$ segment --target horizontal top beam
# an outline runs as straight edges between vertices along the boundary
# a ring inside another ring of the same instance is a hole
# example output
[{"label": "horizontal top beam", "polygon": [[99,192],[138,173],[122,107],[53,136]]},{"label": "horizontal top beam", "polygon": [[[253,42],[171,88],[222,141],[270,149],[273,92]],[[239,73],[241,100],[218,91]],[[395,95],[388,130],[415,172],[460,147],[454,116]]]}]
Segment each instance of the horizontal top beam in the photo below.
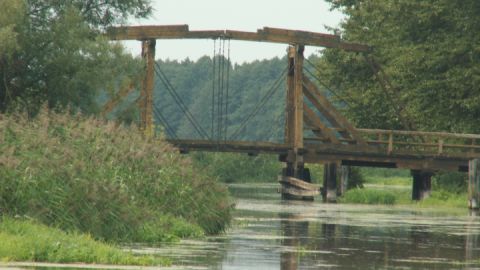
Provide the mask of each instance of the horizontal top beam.
[{"label": "horizontal top beam", "polygon": [[107,30],[107,36],[113,40],[136,40],[159,39],[212,39],[221,38],[237,40],[279,43],[334,48],[357,52],[366,52],[371,50],[370,46],[354,43],[349,43],[341,40],[340,36],[328,34],[294,30],[265,27],[254,32],[250,32],[226,30],[190,31],[188,25],[150,25],[148,26],[130,26],[112,27]]}]

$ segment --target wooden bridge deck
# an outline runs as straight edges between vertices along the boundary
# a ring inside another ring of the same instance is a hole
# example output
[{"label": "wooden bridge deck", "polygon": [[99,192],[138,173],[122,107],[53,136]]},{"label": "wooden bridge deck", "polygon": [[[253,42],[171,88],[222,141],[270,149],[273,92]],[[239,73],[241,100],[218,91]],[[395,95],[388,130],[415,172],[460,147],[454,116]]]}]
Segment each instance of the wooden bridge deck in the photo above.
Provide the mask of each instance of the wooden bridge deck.
[{"label": "wooden bridge deck", "polygon": [[[445,171],[468,171],[468,161],[480,157],[480,135],[470,134],[459,134],[439,132],[421,132],[367,129],[356,129],[357,133],[363,138],[366,144],[359,144],[351,140],[338,138],[338,143],[331,143],[321,137],[309,138],[304,138],[304,147],[298,150],[306,163],[324,163],[334,160],[341,161],[342,165],[383,167],[396,168],[404,168],[420,170]],[[293,147],[283,143],[236,141],[183,140],[167,140],[184,152],[193,151],[234,152],[253,154],[277,154],[282,159],[286,158],[289,151],[293,150]]]}]

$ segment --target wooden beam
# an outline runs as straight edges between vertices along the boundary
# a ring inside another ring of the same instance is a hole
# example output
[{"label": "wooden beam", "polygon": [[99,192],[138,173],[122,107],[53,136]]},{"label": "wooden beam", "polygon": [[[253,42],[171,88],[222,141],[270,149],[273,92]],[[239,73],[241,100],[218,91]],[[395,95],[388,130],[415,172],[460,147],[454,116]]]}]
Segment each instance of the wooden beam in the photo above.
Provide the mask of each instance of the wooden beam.
[{"label": "wooden beam", "polygon": [[303,190],[295,188],[289,187],[282,187],[281,189],[281,193],[284,194],[288,194],[300,197],[309,197],[319,195],[320,192],[317,190]]},{"label": "wooden beam", "polygon": [[288,70],[286,78],[286,88],[285,113],[285,143],[293,146],[294,131],[293,126],[294,128],[294,102],[293,104],[294,96],[294,68],[295,56],[296,52],[295,51],[295,47],[289,45],[287,52],[287,64]]},{"label": "wooden beam", "polygon": [[308,190],[318,191],[320,188],[318,185],[309,183],[297,178],[292,177],[288,176],[279,176],[278,181],[283,184],[287,184],[299,189]]},{"label": "wooden beam", "polygon": [[142,42],[142,57],[145,62],[145,76],[143,82],[140,99],[141,105],[140,109],[141,113],[141,122],[140,129],[144,132],[145,136],[149,138],[153,136],[153,99],[154,77],[155,48],[156,42],[153,38],[150,40],[146,40]]},{"label": "wooden beam", "polygon": [[253,152],[257,153],[280,154],[286,154],[291,147],[285,144],[266,142],[257,142],[235,141],[226,141],[219,144],[217,141],[203,140],[174,140],[170,139],[166,141],[178,148],[186,150],[199,151],[224,152],[235,152],[248,153]]},{"label": "wooden beam", "polygon": [[147,25],[143,26],[128,26],[112,27],[108,28],[106,34],[110,39],[115,40],[144,40],[165,38],[172,37],[180,37],[185,34],[189,32],[188,25]]},{"label": "wooden beam", "polygon": [[360,144],[366,144],[365,140],[360,137],[360,136],[352,124],[339,112],[336,109],[328,100],[317,88],[305,75],[303,81],[305,88],[304,94],[312,103],[317,109],[321,110],[320,113],[325,112],[327,117],[333,118],[336,123],[340,125],[347,130],[354,139]]},{"label": "wooden beam", "polygon": [[347,51],[362,52],[367,52],[372,50],[369,46],[361,44],[345,42],[338,36],[327,34],[293,30],[273,28],[266,27],[255,32],[251,32],[228,30],[189,31],[188,25],[149,25],[147,26],[132,26],[112,27],[107,30],[106,35],[113,40],[137,40],[160,39],[209,39],[224,38],[228,39],[249,41],[278,43],[298,45],[313,46],[342,49]]},{"label": "wooden beam", "polygon": [[309,123],[310,123],[317,127],[321,130],[323,134],[325,134],[332,143],[339,144],[340,142],[336,137],[334,133],[320,120],[313,110],[311,110],[305,103],[304,106],[304,115]]},{"label": "wooden beam", "polygon": [[126,96],[130,93],[132,92],[136,85],[135,80],[132,80],[127,86],[120,89],[111,100],[108,101],[103,107],[101,112],[101,116],[104,117],[113,110],[114,107]]},{"label": "wooden beam", "polygon": [[304,106],[303,89],[303,70],[304,54],[303,56],[304,48],[303,44],[295,46],[294,71],[294,88],[293,101],[294,127],[293,125],[294,132],[293,143],[294,149],[299,149],[303,148],[303,110]]}]

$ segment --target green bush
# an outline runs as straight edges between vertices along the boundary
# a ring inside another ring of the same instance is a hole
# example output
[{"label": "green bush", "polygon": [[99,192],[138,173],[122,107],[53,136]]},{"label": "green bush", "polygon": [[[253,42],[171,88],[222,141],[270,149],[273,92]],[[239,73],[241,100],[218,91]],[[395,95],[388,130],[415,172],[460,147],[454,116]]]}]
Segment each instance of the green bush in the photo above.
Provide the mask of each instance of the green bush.
[{"label": "green bush", "polygon": [[94,240],[89,236],[76,233],[66,233],[58,229],[48,227],[33,221],[25,220],[17,220],[3,217],[0,221],[0,260],[5,261],[44,261],[60,263],[73,263],[77,262],[90,263],[115,264],[142,265],[171,265],[169,260],[156,257],[146,256],[135,256],[116,247],[100,242]]},{"label": "green bush", "polygon": [[370,204],[382,204],[391,205],[395,204],[396,200],[397,200],[396,196],[393,192],[389,191],[380,190],[372,189],[356,188],[358,189],[352,189],[347,191],[345,195],[339,200],[343,203],[347,203]]},{"label": "green bush", "polygon": [[467,189],[467,174],[460,172],[441,172],[434,175],[432,180],[432,188],[435,190],[439,189],[446,190],[453,193],[464,193]]},{"label": "green bush", "polygon": [[[172,235],[173,226],[160,222],[156,238],[149,234],[153,231],[144,229],[167,216],[169,220],[176,218],[193,224],[197,224],[207,233],[216,233],[223,230],[230,219],[231,204],[227,190],[201,170],[195,169],[188,158],[176,153],[176,150],[162,140],[145,140],[135,127],[127,127],[108,122],[62,113],[54,113],[43,109],[33,120],[19,114],[7,116],[0,114],[0,178],[3,182],[0,186],[0,211],[10,216],[19,215],[32,217],[48,225],[53,225],[66,230],[80,230],[101,239],[127,241],[154,239],[162,240],[160,231],[162,227],[166,230],[162,235]],[[197,235],[197,230],[193,226],[190,233]],[[141,235],[148,232],[148,236]]]}]

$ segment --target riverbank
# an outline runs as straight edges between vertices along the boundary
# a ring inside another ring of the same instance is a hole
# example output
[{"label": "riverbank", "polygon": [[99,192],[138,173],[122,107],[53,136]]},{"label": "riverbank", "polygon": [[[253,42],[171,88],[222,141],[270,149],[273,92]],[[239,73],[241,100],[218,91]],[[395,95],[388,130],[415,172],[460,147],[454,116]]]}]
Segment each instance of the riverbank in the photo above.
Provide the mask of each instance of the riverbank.
[{"label": "riverbank", "polygon": [[[145,140],[137,129],[95,119],[43,110],[32,120],[22,114],[0,115],[0,187],[0,214],[3,218],[24,217],[66,232],[89,235],[93,239],[111,243],[141,242],[155,245],[159,243],[170,242],[186,237],[200,237],[204,235],[220,233],[227,227],[231,217],[232,203],[226,188],[208,175],[202,168],[195,167],[188,157],[178,154],[174,148],[162,140]],[[4,235],[2,246],[11,246],[21,237]],[[38,252],[49,247],[40,245]],[[0,257],[13,259],[13,256],[4,255]],[[48,257],[38,257],[47,261],[52,258]],[[47,229],[42,227],[41,232],[48,233]],[[0,233],[5,234],[3,226]],[[88,249],[86,254],[95,250]]]},{"label": "riverbank", "polygon": [[164,258],[144,255],[136,256],[113,245],[94,240],[91,236],[85,234],[75,233],[67,233],[59,229],[52,228],[31,220],[22,220],[3,217],[0,224],[0,260],[5,262],[12,261],[48,262],[61,263],[74,263],[81,262],[89,264],[93,263],[108,264],[147,265],[153,265],[166,266],[171,265],[171,261]]},{"label": "riverbank", "polygon": [[339,199],[339,203],[364,204],[405,205],[415,207],[433,207],[466,208],[467,204],[467,195],[466,190],[462,192],[460,188],[456,187],[451,190],[447,190],[448,187],[443,186],[437,183],[438,179],[433,179],[433,185],[431,195],[427,198],[420,201],[413,201],[411,198],[412,180],[406,171],[395,172],[389,174],[388,170],[376,170],[383,173],[374,173],[370,172],[364,175],[365,188],[355,188],[347,191],[345,195]]}]

